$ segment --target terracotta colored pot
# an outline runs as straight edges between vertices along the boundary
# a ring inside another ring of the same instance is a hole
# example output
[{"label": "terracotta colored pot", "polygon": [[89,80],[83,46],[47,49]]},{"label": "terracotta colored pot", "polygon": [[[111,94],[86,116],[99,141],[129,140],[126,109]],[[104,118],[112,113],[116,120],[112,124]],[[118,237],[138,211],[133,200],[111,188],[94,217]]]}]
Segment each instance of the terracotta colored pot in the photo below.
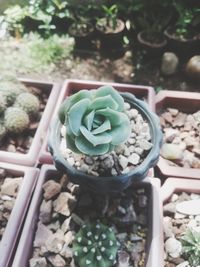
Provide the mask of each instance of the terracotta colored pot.
[{"label": "terracotta colored pot", "polygon": [[[142,86],[126,84],[114,83],[107,83],[94,81],[72,80],[66,80],[63,85],[60,96],[57,102],[54,115],[57,114],[59,108],[61,104],[65,97],[77,92],[78,91],[82,89],[94,89],[106,84],[108,84],[112,86],[118,90],[122,92],[128,92],[132,93],[138,98],[145,101],[148,105],[151,111],[155,111],[155,105],[154,101],[155,93],[153,88],[149,86]],[[51,164],[53,163],[53,159],[51,155],[48,151],[47,144],[47,138],[46,137],[45,141],[42,146],[41,152],[39,157],[39,161],[40,163]]]},{"label": "terracotta colored pot", "polygon": [[[156,112],[158,115],[163,112],[162,111],[168,107],[175,108],[183,112],[188,113],[193,113],[199,110],[200,104],[200,94],[198,93],[185,92],[173,91],[164,90],[159,92],[156,96]],[[169,166],[169,165],[165,159],[160,156],[157,166],[162,176],[166,178],[171,176],[174,177],[180,177],[196,179],[200,179],[200,169]]]},{"label": "terracotta colored pot", "polygon": [[146,31],[142,31],[137,34],[137,38],[139,45],[140,43],[141,48],[143,48],[148,56],[153,57],[157,56],[161,56],[163,53],[165,49],[167,44],[167,40],[166,40],[165,36],[159,33],[157,33],[160,40],[159,42],[155,42],[155,43],[148,40],[146,37],[148,33]]},{"label": "terracotta colored pot", "polygon": [[189,39],[181,39],[174,34],[175,29],[171,28],[169,28],[164,31],[164,35],[165,35],[168,41],[168,47],[170,51],[172,51],[185,58],[188,57],[192,56],[199,53],[200,51],[200,38],[199,36]]},{"label": "terracotta colored pot", "polygon": [[13,208],[4,232],[0,244],[0,266],[5,267],[10,266],[16,248],[17,242],[21,232],[24,220],[28,207],[34,188],[36,183],[37,177],[39,173],[39,170],[34,168],[29,168],[21,166],[13,165],[4,163],[0,163],[0,168],[6,170],[8,174],[12,175],[16,175],[16,177],[24,177],[21,187],[19,191]]},{"label": "terracotta colored pot", "polygon": [[37,129],[29,150],[26,154],[10,152],[0,150],[0,160],[1,162],[5,162],[23,165],[26,166],[33,166],[37,164],[37,162],[42,143],[43,143],[43,138],[45,137],[46,133],[53,111],[56,102],[59,94],[59,86],[56,84],[46,82],[36,81],[28,79],[21,79],[22,82],[26,85],[35,87],[44,92],[48,93],[49,97]]},{"label": "terracotta colored pot", "polygon": [[[136,188],[146,188],[149,195],[149,212],[148,227],[149,227],[147,239],[146,256],[146,262],[145,267],[159,267],[163,266],[163,250],[162,227],[162,219],[161,204],[159,196],[159,191],[160,183],[159,179],[154,178],[152,179],[147,178],[136,185],[135,184]],[[55,170],[55,168],[51,165],[43,165],[41,171],[34,194],[29,210],[23,230],[15,256],[12,267],[20,266],[21,267],[27,267],[30,256],[31,257],[33,249],[33,243],[38,220],[39,210],[42,199],[42,185],[49,179],[55,179],[61,175]]]},{"label": "terracotta colored pot", "polygon": [[61,135],[60,134],[62,125],[57,115],[52,122],[48,141],[49,149],[53,157],[56,168],[60,171],[67,174],[73,183],[81,185],[93,191],[104,194],[113,192],[117,192],[122,191],[133,183],[140,180],[144,179],[147,175],[150,168],[154,167],[158,161],[160,148],[162,140],[162,134],[157,116],[149,110],[145,102],[138,99],[132,94],[128,93],[121,93],[121,95],[125,101],[129,103],[132,108],[136,108],[148,124],[150,129],[151,137],[151,141],[153,145],[151,149],[141,163],[136,167],[130,170],[130,172],[113,176],[109,174],[100,177],[85,173],[77,169],[69,164],[62,154],[60,148]]}]

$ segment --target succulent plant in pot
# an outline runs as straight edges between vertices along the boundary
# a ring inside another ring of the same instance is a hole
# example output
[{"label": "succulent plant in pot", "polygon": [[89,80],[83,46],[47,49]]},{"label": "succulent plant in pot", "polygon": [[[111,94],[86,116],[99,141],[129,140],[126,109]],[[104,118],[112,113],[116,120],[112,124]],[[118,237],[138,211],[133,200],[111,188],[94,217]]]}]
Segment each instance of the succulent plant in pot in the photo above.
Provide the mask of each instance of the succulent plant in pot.
[{"label": "succulent plant in pot", "polygon": [[49,145],[50,151],[53,155],[56,167],[60,170],[67,173],[73,182],[83,185],[93,190],[97,190],[103,193],[121,191],[130,185],[133,181],[137,181],[143,178],[147,175],[149,169],[155,165],[158,159],[160,146],[162,138],[160,127],[156,116],[151,112],[143,101],[136,99],[131,93],[118,93],[112,86],[102,86],[97,89],[91,90],[81,90],[68,98],[63,102],[50,130]]}]

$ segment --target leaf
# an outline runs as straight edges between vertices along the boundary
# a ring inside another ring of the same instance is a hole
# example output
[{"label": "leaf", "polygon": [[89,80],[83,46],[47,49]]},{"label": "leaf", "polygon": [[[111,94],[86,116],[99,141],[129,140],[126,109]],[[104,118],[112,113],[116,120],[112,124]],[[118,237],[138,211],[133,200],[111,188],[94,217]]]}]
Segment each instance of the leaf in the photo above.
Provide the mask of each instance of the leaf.
[{"label": "leaf", "polygon": [[118,145],[124,142],[129,138],[131,131],[130,123],[128,119],[125,120],[119,125],[111,129],[113,130],[109,131],[110,135],[112,136],[112,140],[111,144],[114,145]]},{"label": "leaf", "polygon": [[86,127],[82,126],[81,125],[80,130],[81,132],[86,139],[91,143],[92,143],[93,146],[96,146],[102,144],[107,144],[111,142],[112,141],[112,137],[106,132],[101,133],[97,135],[93,135],[90,131],[88,131]]},{"label": "leaf", "polygon": [[111,86],[103,86],[99,88],[97,88],[99,89],[94,92],[95,97],[101,97],[110,95],[115,101],[118,105],[118,109],[116,110],[121,111],[125,110],[124,109],[124,100],[122,96]]},{"label": "leaf", "polygon": [[95,156],[102,155],[108,152],[109,150],[109,144],[105,144],[94,146],[89,142],[85,139],[85,137],[81,135],[82,136],[77,136],[75,139],[75,144],[78,149],[79,150],[84,154],[92,156]]},{"label": "leaf", "polygon": [[70,105],[70,101],[67,99],[66,98],[62,104],[61,104],[58,114],[58,116],[62,124],[64,124],[65,120],[65,115],[66,117],[67,112],[69,109]]},{"label": "leaf", "polygon": [[92,111],[88,114],[85,116],[84,117],[83,121],[88,130],[91,131],[93,123],[95,113],[94,110]]},{"label": "leaf", "polygon": [[80,132],[80,127],[82,124],[82,119],[84,115],[87,110],[87,109],[91,102],[90,100],[86,98],[81,100],[72,106],[68,114],[68,119],[70,127],[73,133],[73,134],[77,136]]},{"label": "leaf", "polygon": [[107,119],[106,119],[103,124],[94,130],[93,129],[92,134],[98,134],[106,131],[111,129],[111,125],[109,120]]},{"label": "leaf", "polygon": [[110,96],[112,95],[106,95],[108,96],[99,97],[93,100],[89,108],[89,109],[94,110],[92,109],[96,110],[101,109],[108,107],[112,109],[116,110],[118,109],[118,105],[116,101]]},{"label": "leaf", "polygon": [[96,115],[97,114],[104,116],[106,117],[104,118],[108,118],[111,124],[111,126],[116,126],[122,124],[124,120],[128,120],[129,122],[128,116],[124,113],[117,111],[112,110],[109,108],[105,108],[107,109],[103,109],[96,111]]},{"label": "leaf", "polygon": [[66,134],[66,138],[67,148],[68,148],[74,152],[80,154],[81,153],[77,148],[75,144],[75,142],[74,138],[71,137],[73,136]]}]

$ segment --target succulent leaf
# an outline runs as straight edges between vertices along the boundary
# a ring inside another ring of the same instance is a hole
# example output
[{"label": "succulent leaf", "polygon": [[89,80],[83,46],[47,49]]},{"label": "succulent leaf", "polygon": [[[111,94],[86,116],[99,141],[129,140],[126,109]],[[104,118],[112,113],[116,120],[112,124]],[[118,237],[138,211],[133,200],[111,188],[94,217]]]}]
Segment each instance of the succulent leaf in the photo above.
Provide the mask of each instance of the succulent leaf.
[{"label": "succulent leaf", "polygon": [[63,103],[59,111],[59,116],[60,120],[66,127],[67,133],[66,138],[71,140],[66,140],[70,149],[77,153],[81,153],[92,156],[102,155],[114,149],[114,146],[122,143],[126,141],[130,134],[130,122],[128,116],[120,110],[124,110],[124,100],[116,90],[108,85],[95,90],[83,90],[67,98]]},{"label": "succulent leaf", "polygon": [[107,108],[108,107],[112,109],[117,110],[118,106],[117,102],[109,95],[101,97],[99,97],[93,100],[90,106],[90,109],[94,109],[94,110]]},{"label": "succulent leaf", "polygon": [[81,135],[75,138],[75,144],[77,148],[80,152],[81,153],[92,156],[101,155],[105,154],[109,151],[110,145],[108,144],[103,144],[94,146]]},{"label": "succulent leaf", "polygon": [[128,119],[129,120],[126,114],[118,111],[113,110],[109,108],[105,108],[107,109],[101,109],[96,111],[96,115],[97,114],[104,116],[106,118],[108,118],[112,126],[116,126],[121,124],[123,121]]},{"label": "succulent leaf", "polygon": [[123,111],[124,109],[124,101],[120,94],[111,86],[103,86],[101,87],[97,90],[95,92],[95,96],[96,98],[99,97],[110,95],[116,102],[118,105],[118,106],[117,110],[119,111]]},{"label": "succulent leaf", "polygon": [[193,229],[188,229],[182,238],[181,237],[183,253],[187,258],[191,266],[198,266],[200,263],[200,232],[198,232]]},{"label": "succulent leaf", "polygon": [[83,126],[81,126],[80,129],[81,132],[86,139],[95,146],[102,144],[107,144],[111,142],[112,141],[112,137],[107,132],[103,132],[96,135],[92,134],[93,133],[89,131]]},{"label": "succulent leaf", "polygon": [[112,141],[111,144],[116,146],[117,145],[121,144],[122,143],[124,139],[128,139],[129,135],[130,137],[131,130],[129,128],[129,122],[128,120],[124,120],[124,122],[117,126],[112,128],[113,129],[109,132],[112,137]]},{"label": "succulent leaf", "polygon": [[87,110],[89,103],[90,105],[90,100],[88,99],[83,99],[81,100],[72,106],[72,108],[70,109],[68,117],[69,117],[69,124],[74,135],[78,136],[80,132],[80,128],[82,124],[82,120],[84,115]]},{"label": "succulent leaf", "polygon": [[111,125],[109,120],[107,118],[103,123],[103,124],[99,126],[99,127],[94,129],[92,132],[94,134],[98,134],[106,131],[111,129]]},{"label": "succulent leaf", "polygon": [[83,119],[85,125],[89,131],[91,131],[93,123],[95,112],[94,110],[92,111],[84,117],[84,121]]},{"label": "succulent leaf", "polygon": [[97,267],[109,267],[113,266],[113,264],[116,258],[118,247],[116,238],[113,230],[106,226],[101,223],[97,222],[98,223],[84,225],[80,228],[79,232],[76,234],[75,239],[73,243],[73,250],[74,256],[76,261],[80,267],[90,266]]}]

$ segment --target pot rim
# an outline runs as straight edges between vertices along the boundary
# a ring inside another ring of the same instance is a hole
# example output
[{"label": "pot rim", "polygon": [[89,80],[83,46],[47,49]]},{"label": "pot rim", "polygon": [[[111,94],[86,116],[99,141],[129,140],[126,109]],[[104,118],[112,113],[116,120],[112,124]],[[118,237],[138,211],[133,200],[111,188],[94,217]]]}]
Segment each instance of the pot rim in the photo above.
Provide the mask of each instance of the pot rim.
[{"label": "pot rim", "polygon": [[[185,38],[181,39],[181,38],[173,34],[173,27],[169,27],[164,30],[164,34],[170,41],[170,39],[174,41],[176,41],[180,43],[192,43],[197,42],[199,41],[200,43],[200,38],[199,36],[198,38],[199,34],[196,35],[192,38]],[[197,38],[194,37],[198,36],[197,37]]]},{"label": "pot rim", "polygon": [[160,33],[158,34],[163,35],[163,40],[159,43],[153,43],[147,40],[145,40],[143,36],[144,36],[144,34],[148,31],[143,30],[145,31],[142,31],[137,34],[137,38],[138,40],[141,44],[150,46],[154,48],[159,48],[163,47],[167,45],[167,41],[164,35],[165,34]]},{"label": "pot rim", "polygon": [[[97,21],[95,26],[98,31],[102,34],[108,35],[113,34],[117,34],[123,32],[125,28],[125,22],[122,20],[118,18],[117,21],[117,23],[119,23],[118,27],[114,30],[112,31],[106,32],[108,31],[104,31],[100,28],[102,27],[99,27],[98,22],[99,21]],[[106,18],[103,17],[98,20],[101,21],[102,19],[102,21],[106,19]]]}]

